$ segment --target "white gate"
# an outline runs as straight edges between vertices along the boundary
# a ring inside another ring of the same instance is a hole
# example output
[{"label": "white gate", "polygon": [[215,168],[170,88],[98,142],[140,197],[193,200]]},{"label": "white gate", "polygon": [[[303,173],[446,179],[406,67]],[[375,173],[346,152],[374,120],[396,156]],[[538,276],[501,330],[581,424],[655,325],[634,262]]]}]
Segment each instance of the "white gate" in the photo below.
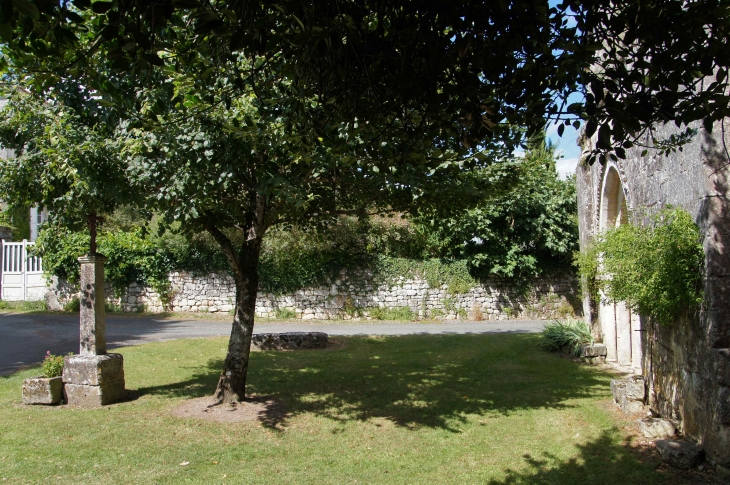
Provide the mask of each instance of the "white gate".
[{"label": "white gate", "polygon": [[0,240],[0,299],[10,301],[33,300],[41,300],[45,297],[46,283],[43,276],[42,258],[28,254],[28,248],[34,244],[25,240],[21,242],[7,242]]}]

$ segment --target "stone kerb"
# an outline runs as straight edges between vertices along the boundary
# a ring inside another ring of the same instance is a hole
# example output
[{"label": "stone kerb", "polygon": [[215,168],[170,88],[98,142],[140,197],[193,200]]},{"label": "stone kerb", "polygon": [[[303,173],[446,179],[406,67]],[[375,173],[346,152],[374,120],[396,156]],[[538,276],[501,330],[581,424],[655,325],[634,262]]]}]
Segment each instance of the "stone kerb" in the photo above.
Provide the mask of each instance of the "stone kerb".
[{"label": "stone kerb", "polygon": [[[299,319],[372,319],[371,308],[410,308],[413,315],[423,318],[506,320],[512,318],[529,318],[544,319],[571,316],[576,311],[580,314],[579,303],[572,302],[572,296],[578,293],[578,282],[570,276],[538,280],[525,290],[516,287],[511,281],[494,279],[477,286],[462,294],[452,294],[445,285],[439,288],[430,288],[426,281],[417,279],[401,279],[392,284],[356,284],[344,274],[327,287],[301,289],[291,294],[278,295],[260,292],[256,306],[256,316],[266,318],[292,316]],[[139,311],[160,312],[164,311],[226,313],[234,309],[235,284],[227,273],[213,273],[206,275],[196,275],[186,272],[173,272],[169,276],[172,291],[167,305],[163,304],[158,293],[151,288],[134,283],[118,296],[109,285],[106,289],[107,301],[118,310],[129,312]],[[47,300],[51,308],[59,308],[74,295],[67,284],[56,281],[48,291]]]}]

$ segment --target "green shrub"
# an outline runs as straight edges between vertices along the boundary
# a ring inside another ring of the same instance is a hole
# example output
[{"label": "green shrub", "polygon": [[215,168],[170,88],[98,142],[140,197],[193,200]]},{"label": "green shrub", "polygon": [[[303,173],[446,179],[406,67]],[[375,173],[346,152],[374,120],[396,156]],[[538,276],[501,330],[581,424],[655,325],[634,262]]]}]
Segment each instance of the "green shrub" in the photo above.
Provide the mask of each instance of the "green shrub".
[{"label": "green shrub", "polygon": [[343,309],[347,315],[351,317],[362,316],[363,312],[362,308],[361,308],[355,304],[351,296],[347,296],[343,305]]},{"label": "green shrub", "polygon": [[557,321],[546,324],[540,338],[540,345],[544,348],[550,351],[564,352],[576,357],[580,356],[580,348],[582,344],[593,344],[594,340],[587,324],[581,320],[568,320],[563,322]]},{"label": "green shrub", "polygon": [[[174,267],[168,255],[155,246],[152,241],[144,237],[142,229],[138,227],[128,232],[120,231],[111,232],[101,231],[98,238],[98,251],[108,258],[105,268],[105,278],[112,284],[116,291],[121,292],[134,281],[149,285],[160,294],[163,301],[171,289],[167,275]],[[50,224],[45,226],[36,242],[33,252],[43,257],[45,271],[72,283],[78,282],[80,267],[78,258],[87,253],[89,248],[89,234],[77,233],[55,225]]]},{"label": "green shrub", "polygon": [[699,230],[688,212],[682,209],[669,207],[656,214],[649,226],[623,225],[608,232],[583,254],[577,257],[579,269],[588,289],[597,303],[600,290],[610,302],[624,301],[632,311],[654,319],[659,324],[670,325],[680,315],[700,304],[702,300],[702,264],[704,256]]},{"label": "green shrub", "polygon": [[11,306],[9,302],[2,300],[0,300],[0,310],[6,310],[11,309]]},{"label": "green shrub", "polygon": [[279,319],[292,319],[297,317],[297,313],[294,310],[286,308],[282,308],[280,309],[276,309],[275,314],[276,318]]},{"label": "green shrub", "polygon": [[409,279],[420,278],[425,279],[430,288],[440,288],[445,284],[450,295],[464,293],[478,285],[478,281],[471,274],[466,260],[430,259],[420,260],[379,256],[373,267],[374,278],[379,282],[391,285],[397,284],[400,279]]},{"label": "green shrub", "polygon": [[[434,288],[445,286],[452,295],[465,292],[479,283],[471,274],[466,260],[424,259],[427,238],[401,217],[364,219],[342,217],[325,229],[307,230],[295,227],[275,228],[269,231],[263,243],[259,265],[259,285],[263,292],[278,294],[290,293],[303,288],[330,285],[345,270],[353,283],[362,286],[373,283],[394,285],[401,279],[423,278]],[[123,209],[110,215],[98,238],[98,251],[109,258],[105,266],[105,276],[118,293],[134,282],[147,284],[160,293],[163,304],[172,299],[172,289],[166,275],[175,270],[188,271],[197,274],[229,270],[226,259],[215,241],[206,233],[183,235],[175,224],[161,231],[156,218],[148,222],[131,210]],[[44,258],[44,267],[47,272],[73,284],[80,278],[78,258],[88,252],[89,236],[49,223],[43,228],[33,251]]]},{"label": "green shrub", "polygon": [[120,305],[114,303],[106,302],[105,305],[105,309],[106,313],[119,313],[123,312],[123,307]]},{"label": "green shrub", "polygon": [[47,351],[46,355],[42,364],[43,373],[44,377],[49,378],[56,377],[62,375],[63,368],[64,364],[64,357],[59,355],[59,356],[54,355]]},{"label": "green shrub", "polygon": [[407,306],[401,307],[372,307],[368,309],[368,313],[371,318],[378,320],[412,321],[416,319],[416,315],[411,308]]},{"label": "green shrub", "polygon": [[78,313],[80,310],[80,301],[78,297],[75,296],[64,305],[63,310],[67,312]]}]

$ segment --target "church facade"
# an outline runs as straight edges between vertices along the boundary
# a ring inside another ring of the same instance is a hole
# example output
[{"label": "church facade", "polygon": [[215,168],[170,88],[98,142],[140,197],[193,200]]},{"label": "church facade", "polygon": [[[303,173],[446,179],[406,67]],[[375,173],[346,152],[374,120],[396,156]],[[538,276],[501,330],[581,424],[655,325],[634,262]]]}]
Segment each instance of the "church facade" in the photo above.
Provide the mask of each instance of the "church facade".
[{"label": "church facade", "polygon": [[[595,302],[584,296],[584,314],[599,342],[607,347],[607,361],[627,372],[644,376],[646,405],[656,414],[674,421],[685,436],[703,446],[709,458],[721,466],[730,467],[730,194],[728,190],[730,183],[730,123],[726,122],[728,133],[719,122],[711,134],[699,129],[692,142],[679,151],[666,156],[650,153],[642,158],[642,148],[629,149],[625,160],[602,160],[588,166],[583,160],[576,169],[581,249],[585,248],[599,234],[622,224],[647,224],[652,214],[669,205],[687,209],[700,229],[705,255],[703,281],[705,302],[699,307],[678,318],[673,325],[661,326],[642,316],[635,314],[623,303]],[[659,139],[673,133],[673,127],[655,129]],[[582,139],[583,150],[593,148],[596,139]]]}]

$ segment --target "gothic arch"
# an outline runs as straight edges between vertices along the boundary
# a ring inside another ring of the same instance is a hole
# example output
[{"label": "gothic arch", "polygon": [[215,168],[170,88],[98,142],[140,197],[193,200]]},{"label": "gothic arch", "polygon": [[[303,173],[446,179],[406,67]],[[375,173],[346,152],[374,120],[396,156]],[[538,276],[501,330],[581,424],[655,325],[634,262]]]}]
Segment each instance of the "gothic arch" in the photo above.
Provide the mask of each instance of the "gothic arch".
[{"label": "gothic arch", "polygon": [[[608,350],[607,360],[611,361],[624,367],[630,367],[636,372],[641,372],[642,355],[640,320],[638,315],[632,314],[624,302],[610,303],[602,301],[599,306],[599,319],[603,341]],[[605,167],[602,176],[602,180],[598,196],[598,228],[599,234],[628,223],[628,206],[623,178],[618,166],[610,162]]]}]

